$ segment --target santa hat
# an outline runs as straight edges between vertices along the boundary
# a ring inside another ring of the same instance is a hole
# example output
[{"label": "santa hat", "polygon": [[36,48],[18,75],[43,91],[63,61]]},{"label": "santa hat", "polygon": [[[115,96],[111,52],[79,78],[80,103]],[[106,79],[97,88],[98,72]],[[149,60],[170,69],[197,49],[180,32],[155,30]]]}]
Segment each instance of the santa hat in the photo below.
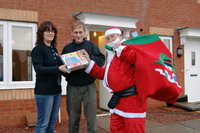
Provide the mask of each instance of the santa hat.
[{"label": "santa hat", "polygon": [[105,36],[107,37],[108,35],[116,33],[117,34],[121,34],[121,30],[117,27],[110,27],[112,28],[108,28],[105,32]]}]

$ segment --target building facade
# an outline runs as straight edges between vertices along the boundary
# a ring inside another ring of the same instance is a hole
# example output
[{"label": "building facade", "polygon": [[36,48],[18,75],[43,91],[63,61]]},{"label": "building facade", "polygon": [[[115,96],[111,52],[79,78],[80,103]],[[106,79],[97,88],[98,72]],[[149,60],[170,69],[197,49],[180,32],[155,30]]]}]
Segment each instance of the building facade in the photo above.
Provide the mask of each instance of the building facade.
[{"label": "building facade", "polygon": [[[200,101],[199,90],[199,78],[200,73],[199,69],[200,65],[200,60],[197,58],[200,57],[200,0],[194,0],[184,1],[178,0],[162,0],[158,1],[152,0],[127,0],[119,1],[115,0],[111,1],[105,0],[95,0],[91,1],[83,0],[82,1],[78,0],[71,1],[67,0],[47,0],[22,0],[8,1],[0,0],[0,85],[0,126],[15,125],[21,125],[25,124],[25,118],[26,114],[35,113],[36,109],[34,98],[34,90],[35,74],[31,64],[30,53],[35,44],[37,27],[42,21],[51,21],[58,27],[58,49],[60,53],[64,46],[72,41],[71,30],[72,23],[77,20],[83,21],[86,25],[87,31],[86,37],[97,44],[103,52],[102,46],[104,42],[102,38],[105,29],[112,26],[118,26],[123,32],[124,38],[128,39],[132,37],[132,33],[136,32],[140,35],[147,34],[158,34],[169,49],[173,56],[173,62],[178,80],[184,90],[181,95],[188,95],[188,102]],[[63,121],[67,120],[66,105],[65,106],[66,94],[65,87],[67,83],[63,80],[63,96],[59,119]],[[98,88],[97,94],[98,98],[98,106],[104,108],[104,102],[101,94],[107,93],[101,91],[102,85],[101,81],[96,80],[96,84]],[[165,103],[149,99],[148,107],[163,105]],[[179,50],[181,53],[177,53]]]}]

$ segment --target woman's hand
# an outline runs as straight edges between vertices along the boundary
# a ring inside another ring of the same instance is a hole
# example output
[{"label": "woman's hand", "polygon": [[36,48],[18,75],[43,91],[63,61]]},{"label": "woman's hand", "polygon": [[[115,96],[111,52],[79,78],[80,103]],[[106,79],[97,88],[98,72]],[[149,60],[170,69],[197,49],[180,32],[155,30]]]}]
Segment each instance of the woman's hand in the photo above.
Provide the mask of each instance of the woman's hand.
[{"label": "woman's hand", "polygon": [[67,65],[61,65],[60,67],[59,65],[59,70],[64,73],[70,73],[67,69],[67,67],[66,69]]}]

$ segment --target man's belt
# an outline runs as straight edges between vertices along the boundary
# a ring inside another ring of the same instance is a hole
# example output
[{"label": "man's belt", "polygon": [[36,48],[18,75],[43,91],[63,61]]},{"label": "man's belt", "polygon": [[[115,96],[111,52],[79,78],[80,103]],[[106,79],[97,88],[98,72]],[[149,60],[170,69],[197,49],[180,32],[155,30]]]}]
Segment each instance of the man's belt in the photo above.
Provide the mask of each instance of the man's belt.
[{"label": "man's belt", "polygon": [[132,87],[131,87],[125,90],[118,92],[114,92],[109,102],[108,101],[108,106],[110,109],[114,109],[118,102],[120,98],[122,98],[132,96],[137,94],[136,89],[136,87],[134,86]]},{"label": "man's belt", "polygon": [[115,95],[117,95],[117,97],[122,98],[132,96],[132,95],[136,95],[137,94],[136,90],[136,86],[132,86],[134,87],[131,87],[122,91],[118,92],[114,92]]}]

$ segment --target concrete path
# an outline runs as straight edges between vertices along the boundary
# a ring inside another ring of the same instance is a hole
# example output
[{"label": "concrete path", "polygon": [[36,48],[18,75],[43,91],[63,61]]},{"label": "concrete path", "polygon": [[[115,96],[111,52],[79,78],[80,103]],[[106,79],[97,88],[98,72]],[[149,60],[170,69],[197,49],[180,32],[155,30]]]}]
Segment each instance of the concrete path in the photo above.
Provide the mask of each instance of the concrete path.
[{"label": "concrete path", "polygon": [[[200,133],[200,119],[197,119],[193,120],[181,122],[170,124],[162,124],[155,122],[146,120],[146,133]],[[99,126],[109,132],[110,115],[111,114],[104,114],[102,115],[98,115],[97,120],[98,118],[98,126]]]}]

